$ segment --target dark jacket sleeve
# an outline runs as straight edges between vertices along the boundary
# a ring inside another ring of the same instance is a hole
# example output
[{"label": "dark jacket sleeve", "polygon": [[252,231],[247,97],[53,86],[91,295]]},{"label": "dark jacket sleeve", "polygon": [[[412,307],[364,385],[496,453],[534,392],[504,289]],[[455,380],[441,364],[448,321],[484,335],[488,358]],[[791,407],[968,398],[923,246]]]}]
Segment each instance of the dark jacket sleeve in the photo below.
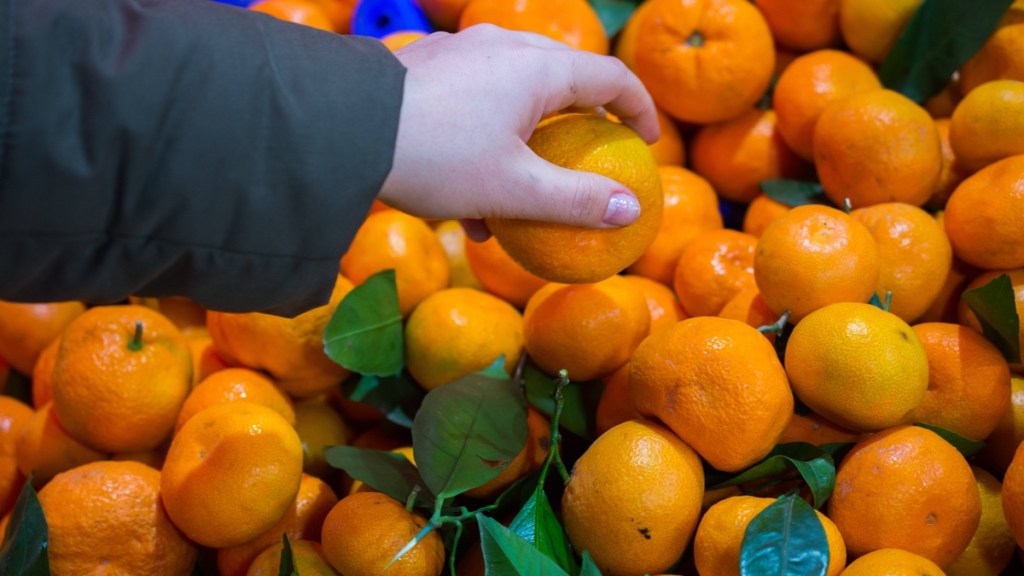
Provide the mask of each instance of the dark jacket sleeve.
[{"label": "dark jacket sleeve", "polygon": [[338,270],[338,262],[391,167],[405,70],[377,40],[326,33],[208,0],[0,0],[0,299],[19,301],[83,300],[93,303],[117,302],[131,295],[184,295],[211,309],[292,314],[326,302]]}]

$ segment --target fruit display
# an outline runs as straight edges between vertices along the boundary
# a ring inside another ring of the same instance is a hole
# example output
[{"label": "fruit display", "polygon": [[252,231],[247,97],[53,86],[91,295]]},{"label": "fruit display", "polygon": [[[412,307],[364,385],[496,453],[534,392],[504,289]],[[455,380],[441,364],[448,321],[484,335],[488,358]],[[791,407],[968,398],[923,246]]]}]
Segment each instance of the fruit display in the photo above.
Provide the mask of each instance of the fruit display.
[{"label": "fruit display", "polygon": [[[377,201],[341,259],[329,302],[294,317],[207,310],[184,298],[135,298],[115,304],[0,302],[0,566],[4,574],[453,576],[898,575],[1000,576],[1024,573],[1024,0],[965,3],[954,0],[403,0],[402,12],[417,28],[380,30],[380,40],[395,52],[431,33],[488,24],[541,34],[572,47],[618,58],[645,84],[657,108],[662,138],[650,145],[605,109],[567,109],[543,118],[525,144],[548,163],[614,178],[638,196],[642,215],[629,227],[590,229],[527,220],[485,219],[493,238],[476,243],[455,220],[424,220]],[[241,8],[334,34],[359,34],[373,0],[257,0]]]}]

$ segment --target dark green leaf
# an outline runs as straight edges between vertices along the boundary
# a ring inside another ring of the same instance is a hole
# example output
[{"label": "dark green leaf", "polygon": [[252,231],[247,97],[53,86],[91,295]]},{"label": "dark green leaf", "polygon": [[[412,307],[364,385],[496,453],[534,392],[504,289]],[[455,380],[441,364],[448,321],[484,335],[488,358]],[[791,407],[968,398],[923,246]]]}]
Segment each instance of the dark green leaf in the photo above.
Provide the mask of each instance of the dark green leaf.
[{"label": "dark green leaf", "polygon": [[[594,438],[596,408],[603,388],[600,382],[571,382],[563,388],[564,405],[560,418],[560,427],[584,439]],[[542,372],[528,362],[524,367],[522,376],[529,403],[550,418],[553,413],[555,402],[552,396],[555,388],[556,379]]]},{"label": "dark green leaf", "polygon": [[595,10],[601,22],[607,36],[610,38],[616,35],[626,23],[636,7],[636,2],[629,0],[589,0]]},{"label": "dark green leaf", "polygon": [[962,298],[975,314],[982,328],[984,336],[999,348],[1009,363],[1021,363],[1019,332],[1020,319],[1016,311],[1014,289],[1008,274],[1002,274],[982,286],[964,292]]},{"label": "dark green leaf", "polygon": [[760,182],[761,189],[767,196],[776,201],[792,207],[807,204],[818,203],[823,197],[824,192],[820,183],[785,179],[773,179]]},{"label": "dark green leaf", "polygon": [[564,531],[555,514],[543,489],[538,488],[523,506],[510,524],[509,529],[521,537],[541,552],[553,560],[564,570],[570,574],[576,574],[579,568]]},{"label": "dark green leaf", "polygon": [[985,447],[985,442],[966,438],[950,430],[937,426],[917,421],[914,425],[931,430],[955,447],[965,457],[971,457]]},{"label": "dark green leaf", "polygon": [[829,552],[826,534],[814,509],[797,495],[787,495],[779,498],[753,518],[745,530],[740,556],[740,576],[822,576],[826,574],[829,561]]},{"label": "dark green leaf", "polygon": [[445,498],[452,497],[483,484],[497,476],[522,449],[527,439],[526,402],[517,384],[509,379],[499,379],[473,374],[432,390],[425,396],[412,426],[413,449],[421,477],[434,494]]},{"label": "dark green leaf", "polygon": [[949,85],[954,73],[977,52],[994,30],[1000,18],[1011,4],[1013,0],[925,0],[917,10],[880,67],[879,78],[885,87],[899,92],[920,104]]},{"label": "dark green leaf", "polygon": [[840,463],[855,445],[855,442],[837,442],[835,443],[831,443],[823,444],[819,447],[824,451],[829,454],[834,463]]},{"label": "dark green leaf", "polygon": [[34,479],[30,476],[25,482],[13,507],[0,550],[0,574],[7,576],[49,576],[48,547],[48,526],[35,490],[32,485]]},{"label": "dark green leaf", "polygon": [[287,531],[282,534],[282,547],[280,559],[278,576],[297,576],[297,571],[294,564],[294,560],[291,546],[288,538]]},{"label": "dark green leaf", "polygon": [[835,481],[835,465],[831,456],[821,448],[809,443],[795,442],[778,445],[760,462],[733,477],[723,480],[716,479],[712,489],[741,484],[773,477],[786,471],[796,469],[807,484],[813,496],[816,508],[822,506],[834,489]]},{"label": "dark green leaf", "polygon": [[325,458],[331,466],[343,470],[353,478],[403,503],[418,485],[419,491],[416,496],[416,505],[423,507],[433,507],[434,498],[421,479],[417,468],[404,455],[388,451],[346,446],[329,446],[324,451]]},{"label": "dark green leaf", "polygon": [[476,515],[480,532],[481,544],[487,576],[569,576],[556,563],[534,547],[528,542],[495,520],[482,514]]},{"label": "dark green leaf", "polygon": [[342,386],[342,391],[348,399],[372,405],[382,412],[388,420],[406,428],[411,428],[415,413],[424,395],[423,389],[406,378],[403,373],[397,376],[381,377],[370,375],[356,376],[345,381]]},{"label": "dark green leaf", "polygon": [[402,369],[404,362],[402,319],[399,309],[394,269],[389,269],[374,274],[347,294],[339,304],[325,329],[323,337],[325,352],[330,359],[353,372],[381,376],[396,376]]},{"label": "dark green leaf", "polygon": [[601,572],[587,551],[582,552],[582,565],[578,576],[601,576]]}]

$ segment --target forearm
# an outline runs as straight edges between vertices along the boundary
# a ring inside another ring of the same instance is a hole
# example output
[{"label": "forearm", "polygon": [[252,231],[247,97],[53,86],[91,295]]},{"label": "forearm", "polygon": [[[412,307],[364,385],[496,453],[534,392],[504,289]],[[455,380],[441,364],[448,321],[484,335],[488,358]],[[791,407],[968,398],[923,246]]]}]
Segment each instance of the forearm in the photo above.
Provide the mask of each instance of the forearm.
[{"label": "forearm", "polygon": [[14,300],[82,299],[99,303],[119,300],[130,294],[184,294],[211,308],[292,313],[326,300],[342,254],[391,166],[404,70],[376,41],[321,33],[204,0],[0,0],[3,37],[0,89],[0,210],[0,298]]}]

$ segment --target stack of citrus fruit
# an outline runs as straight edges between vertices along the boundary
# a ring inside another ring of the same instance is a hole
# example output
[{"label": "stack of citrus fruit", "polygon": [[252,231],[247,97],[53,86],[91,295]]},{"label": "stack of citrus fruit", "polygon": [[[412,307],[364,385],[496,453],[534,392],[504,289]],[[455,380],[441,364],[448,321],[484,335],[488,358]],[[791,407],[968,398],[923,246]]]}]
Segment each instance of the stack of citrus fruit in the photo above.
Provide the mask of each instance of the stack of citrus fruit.
[{"label": "stack of citrus fruit", "polygon": [[[532,493],[542,468],[548,500],[527,511],[564,528],[567,553],[592,560],[604,575],[738,574],[763,525],[753,521],[789,488],[814,506],[822,574],[994,575],[1024,572],[1014,552],[1024,542],[1024,278],[1024,0],[1016,0],[950,82],[924,97],[894,91],[881,66],[923,1],[642,0],[613,35],[600,3],[581,0],[416,0],[435,26],[451,32],[479,23],[537,32],[579,49],[617,56],[644,81],[657,107],[663,138],[651,146],[603,110],[558,112],[542,120],[526,143],[537,155],[566,168],[594,171],[623,183],[641,202],[640,220],[623,228],[587,229],[528,221],[488,220],[494,239],[475,243],[455,221],[428,221],[376,202],[341,260],[331,301],[293,318],[204,310],[185,300],[135,298],[118,305],[0,303],[0,417],[0,512],[9,524],[17,495],[31,477],[49,528],[48,554],[53,573],[277,575],[286,535],[299,574],[443,574],[450,559],[469,575],[496,563],[493,541],[454,544],[445,522],[473,523],[472,506],[502,511],[494,520],[523,532],[507,505]],[[527,391],[526,436],[518,452],[499,462],[471,455],[502,473],[448,500],[436,515],[418,498],[396,499],[332,467],[324,449],[339,445],[383,451],[402,475],[424,474],[438,455],[425,449],[409,403],[484,370],[504,373]],[[382,375],[354,373],[327,358],[323,331],[345,297],[380,270],[394,269],[403,360],[401,409],[372,395],[347,397]],[[253,10],[336,33],[349,33],[354,0],[260,0]],[[776,451],[793,458],[813,451],[831,489],[813,490],[787,471],[713,490],[716,480],[747,473]],[[559,427],[536,385],[565,371],[570,382]],[[764,182],[802,179],[799,200]],[[394,50],[424,33],[404,31],[384,40]],[[567,465],[556,491],[558,460]]]}]

